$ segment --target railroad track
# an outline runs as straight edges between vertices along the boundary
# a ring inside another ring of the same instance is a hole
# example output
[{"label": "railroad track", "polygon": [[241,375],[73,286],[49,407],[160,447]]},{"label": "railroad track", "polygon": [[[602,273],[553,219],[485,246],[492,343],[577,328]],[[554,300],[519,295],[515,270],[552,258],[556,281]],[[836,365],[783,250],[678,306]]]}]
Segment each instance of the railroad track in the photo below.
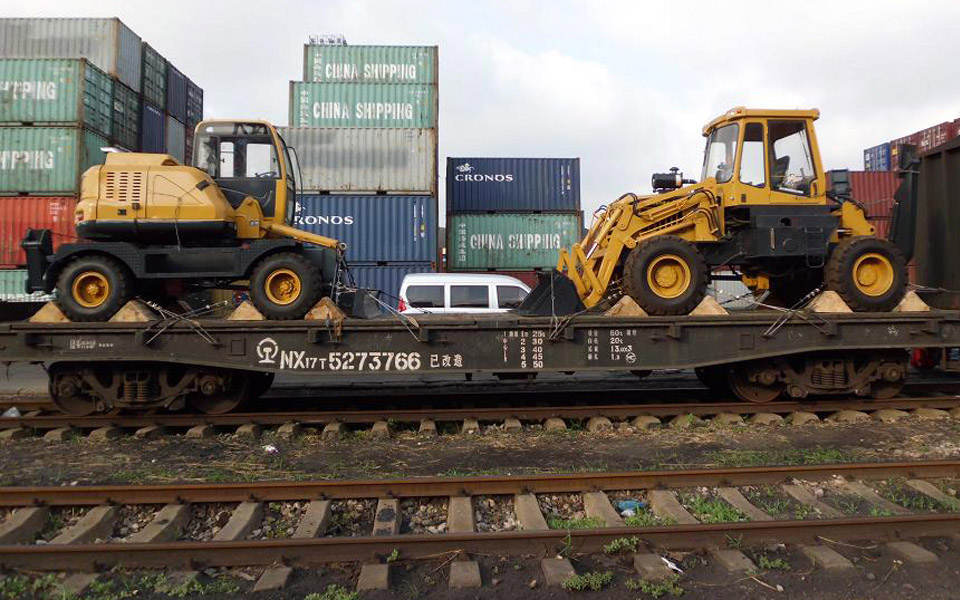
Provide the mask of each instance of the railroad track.
[{"label": "railroad track", "polygon": [[[795,546],[816,563],[831,564],[846,560],[830,545],[861,540],[892,541],[895,552],[928,560],[931,553],[905,541],[955,536],[960,530],[960,504],[956,497],[960,461],[941,461],[615,473],[325,482],[0,488],[0,568],[48,571],[104,571],[116,566],[191,571],[216,567],[268,566],[263,578],[275,570],[310,564],[355,561],[386,577],[393,559],[411,560],[449,556],[468,561],[479,555],[533,555],[550,557],[602,552],[631,554],[642,577],[670,576],[656,552],[709,549],[723,564],[751,562],[740,550],[773,543]],[[565,558],[545,558],[542,568],[550,585],[550,572],[573,573]],[[213,505],[227,516],[204,530],[193,525]],[[264,535],[265,525],[275,514],[292,515],[272,534]],[[433,515],[433,520],[415,520],[416,515]],[[364,508],[350,513],[351,504]]]},{"label": "railroad track", "polygon": [[807,401],[782,401],[751,405],[743,402],[688,402],[567,406],[521,406],[452,408],[339,410],[237,413],[222,415],[179,414],[71,416],[29,413],[23,416],[0,419],[0,439],[19,439],[40,435],[63,439],[86,433],[103,438],[113,438],[130,432],[144,439],[185,432],[192,437],[204,437],[220,432],[258,437],[264,428],[276,428],[281,435],[295,435],[304,428],[322,428],[325,438],[337,437],[348,428],[368,430],[376,437],[389,437],[393,428],[417,428],[423,434],[436,434],[438,423],[450,423],[457,431],[474,434],[490,424],[508,432],[521,432],[525,424],[559,430],[585,421],[589,430],[605,430],[622,425],[643,429],[656,426],[667,420],[692,415],[704,419],[713,418],[728,423],[741,422],[745,417],[767,425],[785,419],[800,424],[835,416],[843,420],[874,418],[889,422],[905,415],[906,411],[918,411],[920,415],[960,418],[960,396],[937,395],[886,399],[830,399]]}]

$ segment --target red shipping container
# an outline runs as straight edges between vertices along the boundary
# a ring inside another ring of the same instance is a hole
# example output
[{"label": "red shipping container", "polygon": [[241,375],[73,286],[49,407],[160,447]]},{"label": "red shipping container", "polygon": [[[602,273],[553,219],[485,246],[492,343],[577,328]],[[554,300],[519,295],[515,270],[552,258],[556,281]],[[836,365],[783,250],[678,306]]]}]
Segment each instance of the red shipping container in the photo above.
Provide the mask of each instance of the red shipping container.
[{"label": "red shipping container", "polygon": [[76,239],[74,213],[77,201],[75,197],[54,197],[19,196],[15,197],[0,197],[0,268],[11,268],[25,266],[26,258],[20,244],[28,228],[51,230],[54,250],[62,243]]}]

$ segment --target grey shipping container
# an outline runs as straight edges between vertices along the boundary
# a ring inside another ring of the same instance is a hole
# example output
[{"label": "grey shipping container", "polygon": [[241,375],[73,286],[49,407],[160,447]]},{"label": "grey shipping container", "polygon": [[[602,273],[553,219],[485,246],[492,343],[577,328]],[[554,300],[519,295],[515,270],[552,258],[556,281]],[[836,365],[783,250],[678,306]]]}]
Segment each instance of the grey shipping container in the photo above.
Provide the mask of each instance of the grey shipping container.
[{"label": "grey shipping container", "polygon": [[165,141],[167,153],[182,163],[185,163],[185,125],[168,115],[165,120],[166,122],[166,130]]},{"label": "grey shipping container", "polygon": [[196,124],[203,119],[203,90],[192,81],[188,79],[187,84],[186,117],[185,123],[192,132]]},{"label": "grey shipping container", "polygon": [[143,60],[142,75],[142,93],[144,100],[161,109],[166,109],[166,95],[167,61],[154,49],[148,44],[144,42],[142,56]]},{"label": "grey shipping container", "polygon": [[437,178],[437,131],[432,129],[340,129],[318,128],[281,128],[280,133],[288,145],[296,149],[303,180],[303,189],[309,191],[350,192],[391,192],[435,195]]},{"label": "grey shipping container", "polygon": [[0,127],[0,194],[12,195],[23,194],[65,196],[78,194],[80,175],[91,166],[104,163],[104,153],[101,148],[108,145],[108,141],[92,131],[76,127]]},{"label": "grey shipping container", "polygon": [[392,308],[397,309],[400,288],[404,277],[409,274],[435,272],[433,263],[423,262],[425,263],[348,263],[349,272],[358,287],[381,291],[380,300]]},{"label": "grey shipping container", "polygon": [[582,217],[581,213],[569,214],[537,214],[521,213],[473,214],[453,214],[447,213],[447,267],[450,272],[459,271],[521,270],[556,267],[560,249],[569,247],[580,240]]},{"label": "grey shipping container", "polygon": [[7,123],[32,124],[66,124],[79,123],[106,136],[111,136],[114,84],[113,79],[84,59],[0,59],[0,121]]},{"label": "grey shipping container", "polygon": [[891,143],[884,143],[864,150],[864,171],[888,171],[892,170],[891,161]]},{"label": "grey shipping container", "polygon": [[182,123],[186,123],[187,119],[187,80],[184,74],[171,63],[167,62],[166,93],[166,107],[169,114]]},{"label": "grey shipping container", "polygon": [[367,195],[361,196],[326,195],[299,195],[294,221],[297,228],[336,239],[347,244],[346,257],[348,263],[356,261],[422,262],[435,261],[437,253],[437,198],[428,196]]},{"label": "grey shipping container", "polygon": [[86,58],[97,67],[116,78],[135,91],[140,91],[141,79],[141,39],[117,18],[0,18],[0,58]]},{"label": "grey shipping container", "polygon": [[311,82],[341,83],[345,82],[358,83],[437,83],[437,46],[340,46],[305,44],[304,49],[304,81]]},{"label": "grey shipping container", "polygon": [[447,210],[452,213],[485,212],[573,212],[580,210],[580,164],[577,158],[451,158],[447,158],[446,177],[446,196]]},{"label": "grey shipping container", "polygon": [[114,89],[112,131],[112,140],[119,146],[131,151],[139,151],[140,145],[141,100],[138,94],[123,84],[116,83]]},{"label": "grey shipping container", "polygon": [[148,153],[162,153],[166,152],[165,134],[166,132],[165,119],[165,114],[160,110],[144,102],[141,108],[140,134],[140,151]]},{"label": "grey shipping container", "polygon": [[386,84],[290,82],[289,122],[292,127],[357,127],[380,128],[435,128],[437,124],[438,107],[437,86],[432,84]]}]

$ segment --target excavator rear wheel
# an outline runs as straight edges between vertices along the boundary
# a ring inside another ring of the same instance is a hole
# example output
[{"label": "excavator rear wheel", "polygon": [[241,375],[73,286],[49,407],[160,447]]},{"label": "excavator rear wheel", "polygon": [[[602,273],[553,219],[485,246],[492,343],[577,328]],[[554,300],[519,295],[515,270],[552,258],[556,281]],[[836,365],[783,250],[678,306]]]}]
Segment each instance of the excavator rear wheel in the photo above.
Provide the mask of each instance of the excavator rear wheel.
[{"label": "excavator rear wheel", "polygon": [[67,264],[60,273],[57,282],[58,293],[56,301],[66,316],[73,321],[107,321],[133,296],[131,277],[126,268],[115,259],[102,255],[86,255],[77,258]]},{"label": "excavator rear wheel", "polygon": [[905,294],[907,281],[905,261],[898,248],[887,240],[866,236],[859,236],[842,240],[833,251],[826,266],[825,279],[827,289],[836,291],[851,309],[858,312],[884,312],[894,309]]},{"label": "excavator rear wheel", "polygon": [[322,292],[322,280],[317,267],[301,254],[285,252],[266,257],[257,264],[250,279],[250,298],[257,309],[268,319],[283,320],[300,319],[316,304]]},{"label": "excavator rear wheel", "polygon": [[624,262],[623,277],[623,289],[650,315],[684,315],[693,310],[704,298],[708,283],[708,270],[702,255],[694,245],[676,236],[664,235],[644,241],[631,251]]}]

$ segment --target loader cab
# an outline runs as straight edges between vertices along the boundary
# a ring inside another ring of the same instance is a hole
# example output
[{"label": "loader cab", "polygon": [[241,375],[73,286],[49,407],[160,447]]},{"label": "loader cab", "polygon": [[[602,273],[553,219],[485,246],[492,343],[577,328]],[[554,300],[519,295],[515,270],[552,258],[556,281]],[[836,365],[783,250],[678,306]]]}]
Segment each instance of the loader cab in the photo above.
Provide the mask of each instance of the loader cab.
[{"label": "loader cab", "polygon": [[259,204],[266,222],[291,223],[295,206],[296,187],[289,149],[271,124],[261,121],[203,121],[197,127],[195,135],[195,151],[194,166],[206,172],[217,184],[230,204],[235,208],[239,207],[246,197],[251,197]]},{"label": "loader cab", "polygon": [[705,126],[703,132],[707,139],[701,182],[713,177],[722,193],[721,203],[727,208],[745,205],[810,204],[827,204],[825,176],[821,166],[813,124],[820,114],[818,110],[765,110],[734,108]]}]

